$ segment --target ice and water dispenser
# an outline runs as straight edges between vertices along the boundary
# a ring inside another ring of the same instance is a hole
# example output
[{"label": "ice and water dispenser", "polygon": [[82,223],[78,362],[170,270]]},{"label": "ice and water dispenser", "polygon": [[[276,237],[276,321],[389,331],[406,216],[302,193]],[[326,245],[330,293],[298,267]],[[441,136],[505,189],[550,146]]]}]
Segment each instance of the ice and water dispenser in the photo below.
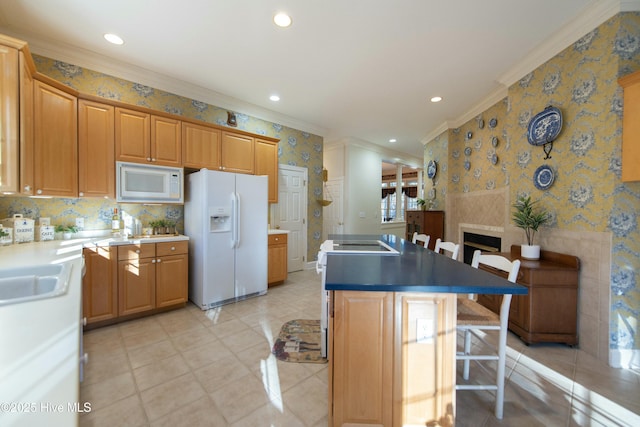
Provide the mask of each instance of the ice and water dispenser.
[{"label": "ice and water dispenser", "polygon": [[227,232],[231,231],[231,207],[210,207],[209,212],[210,232]]}]

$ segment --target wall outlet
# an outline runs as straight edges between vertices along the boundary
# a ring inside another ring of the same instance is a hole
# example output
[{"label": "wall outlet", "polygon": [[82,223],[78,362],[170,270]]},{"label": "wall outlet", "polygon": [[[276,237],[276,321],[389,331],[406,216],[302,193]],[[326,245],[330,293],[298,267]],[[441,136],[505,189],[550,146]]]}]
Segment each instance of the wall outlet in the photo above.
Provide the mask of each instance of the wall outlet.
[{"label": "wall outlet", "polygon": [[419,318],[416,322],[416,342],[420,344],[432,344],[434,340],[434,319],[429,319]]},{"label": "wall outlet", "polygon": [[82,217],[77,217],[75,221],[75,225],[79,230],[83,230],[84,228],[84,218]]}]

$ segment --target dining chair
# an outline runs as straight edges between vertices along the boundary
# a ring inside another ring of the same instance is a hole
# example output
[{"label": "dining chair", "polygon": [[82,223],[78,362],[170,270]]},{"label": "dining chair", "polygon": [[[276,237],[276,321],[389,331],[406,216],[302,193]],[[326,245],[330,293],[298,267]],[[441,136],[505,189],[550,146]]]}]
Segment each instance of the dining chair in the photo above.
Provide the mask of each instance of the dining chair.
[{"label": "dining chair", "polygon": [[[459,297],[457,309],[457,330],[464,333],[464,350],[456,354],[456,360],[463,360],[463,376],[464,381],[469,381],[470,361],[475,360],[482,368],[485,361],[497,361],[496,374],[494,384],[456,384],[456,390],[496,390],[495,407],[495,417],[501,420],[503,416],[505,371],[506,357],[506,347],[509,312],[512,294],[503,294],[499,315],[475,301],[475,295],[470,293],[468,297]],[[483,255],[479,249],[474,252],[471,267],[478,268],[482,264],[507,273],[509,281],[515,283],[519,272],[520,260],[511,261],[500,255]],[[490,352],[472,353],[471,338],[472,333],[486,346],[481,349],[491,348]],[[498,339],[497,346],[484,339],[482,332],[483,331],[498,331]]]},{"label": "dining chair", "polygon": [[449,255],[453,260],[458,260],[459,246],[460,245],[453,242],[443,241],[439,238],[436,241],[434,249],[435,253],[441,253],[445,255]]},{"label": "dining chair", "polygon": [[414,232],[412,239],[412,243],[417,244],[418,244],[418,242],[422,243],[425,248],[427,248],[430,240],[430,236],[425,234],[420,234],[416,232]]}]

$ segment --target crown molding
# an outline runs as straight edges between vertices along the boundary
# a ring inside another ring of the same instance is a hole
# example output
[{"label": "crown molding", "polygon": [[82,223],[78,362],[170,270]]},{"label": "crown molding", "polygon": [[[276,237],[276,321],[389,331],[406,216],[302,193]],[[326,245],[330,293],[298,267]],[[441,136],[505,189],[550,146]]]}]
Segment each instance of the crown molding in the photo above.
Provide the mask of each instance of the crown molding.
[{"label": "crown molding", "polygon": [[401,164],[418,169],[422,169],[423,157],[416,157],[404,152],[397,151],[357,138],[349,137],[332,140],[324,140],[324,151],[344,147],[353,146],[362,148],[380,154],[384,161],[395,164]]},{"label": "crown molding", "polygon": [[38,55],[65,62],[108,75],[148,86],[174,94],[207,103],[213,106],[249,115],[260,119],[279,124],[323,137],[329,133],[328,129],[237,99],[203,87],[125,62],[110,58],[92,51],[61,43],[53,43],[33,35],[17,33],[8,29],[0,28],[3,33],[27,41],[31,52]]}]

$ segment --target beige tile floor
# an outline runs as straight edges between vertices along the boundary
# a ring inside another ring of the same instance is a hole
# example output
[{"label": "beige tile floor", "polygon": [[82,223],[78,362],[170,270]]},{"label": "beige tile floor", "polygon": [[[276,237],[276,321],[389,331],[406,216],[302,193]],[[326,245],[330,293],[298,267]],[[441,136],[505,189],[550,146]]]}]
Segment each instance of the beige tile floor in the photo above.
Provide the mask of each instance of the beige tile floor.
[{"label": "beige tile floor", "polygon": [[[80,426],[327,426],[327,364],[302,364],[277,361],[271,353],[271,347],[283,323],[296,318],[319,318],[320,281],[314,270],[291,273],[284,284],[270,289],[267,295],[203,312],[195,306],[87,332],[84,336],[85,349],[90,356],[80,393],[82,402],[90,402],[93,410],[80,416]],[[562,345],[524,346],[516,336],[510,336],[504,420],[497,420],[493,415],[493,396],[491,392],[459,391],[457,398],[457,426],[463,426],[639,426],[640,419],[640,372],[608,368],[579,350]]]}]

